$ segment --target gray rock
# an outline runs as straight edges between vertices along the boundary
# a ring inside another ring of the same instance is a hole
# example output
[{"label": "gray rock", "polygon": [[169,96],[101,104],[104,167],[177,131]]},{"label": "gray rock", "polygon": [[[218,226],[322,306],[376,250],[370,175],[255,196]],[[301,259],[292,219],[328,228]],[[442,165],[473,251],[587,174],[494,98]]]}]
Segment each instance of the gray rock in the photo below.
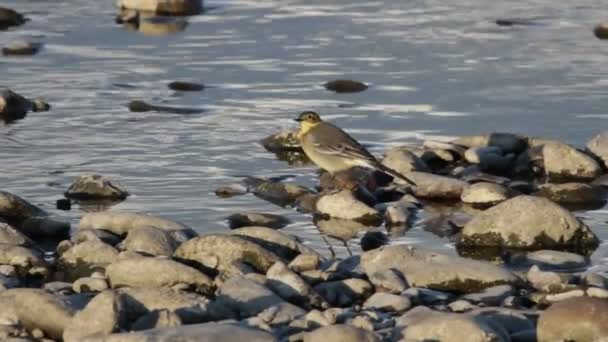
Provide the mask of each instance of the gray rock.
[{"label": "gray rock", "polygon": [[391,269],[381,269],[372,273],[367,273],[369,281],[373,284],[377,291],[384,291],[389,292],[395,294],[399,294],[408,289],[409,286],[403,275],[398,271]]},{"label": "gray rock", "polygon": [[273,229],[265,227],[254,227],[245,227],[233,230],[229,233],[232,235],[236,235],[244,239],[255,243],[261,246],[282,258],[287,260],[291,260],[301,253],[320,255],[315,250],[302,244],[295,237]]},{"label": "gray rock", "polygon": [[288,267],[292,270],[298,273],[306,271],[309,271],[318,269],[321,262],[321,258],[319,255],[315,254],[306,253],[302,253],[297,256],[289,263]]},{"label": "gray rock", "polygon": [[538,290],[546,292],[555,292],[560,290],[565,282],[560,275],[554,272],[545,271],[541,271],[538,266],[534,265],[530,269],[527,273],[527,278],[531,285]]},{"label": "gray rock", "polygon": [[497,147],[505,153],[519,153],[526,149],[527,145],[527,142],[525,137],[509,133],[501,133],[497,132],[488,134],[472,136],[467,136],[461,137],[453,141],[454,144],[462,145],[468,147],[481,147],[492,146]]},{"label": "gray rock", "polygon": [[271,326],[282,325],[286,325],[295,320],[300,318],[306,314],[306,311],[296,306],[286,302],[283,302],[276,305],[270,307],[266,309],[259,313],[256,317],[261,319],[262,321]]},{"label": "gray rock", "polygon": [[461,197],[462,202],[475,205],[486,206],[490,206],[495,205],[508,199],[512,196],[512,191],[501,185],[485,182],[480,182],[471,185],[463,190]]},{"label": "gray rock", "polygon": [[0,293],[0,297],[7,298],[14,309],[19,321],[24,326],[30,331],[37,329],[41,330],[46,335],[54,339],[61,339],[65,328],[68,326],[76,309],[62,296],[57,296],[40,289],[11,289]]},{"label": "gray rock", "polygon": [[458,314],[434,312],[423,312],[409,321],[406,327],[399,326],[395,329],[394,338],[395,341],[430,341],[455,342],[465,341],[476,342],[506,342],[510,341],[509,335],[502,327],[488,323],[486,320],[476,318],[466,314]]},{"label": "gray rock", "polygon": [[409,298],[405,296],[393,295],[395,294],[377,292],[367,299],[363,305],[363,308],[384,311],[394,313],[401,313],[406,311],[411,308],[412,304]]},{"label": "gray rock", "polygon": [[77,177],[65,193],[65,197],[78,200],[89,200],[104,199],[123,200],[130,194],[122,184],[108,177],[91,173],[90,175],[84,175]]},{"label": "gray rock", "polygon": [[63,253],[61,255],[57,261],[57,267],[59,271],[63,272],[64,278],[69,281],[74,281],[79,278],[90,276],[94,272],[104,272],[106,267],[117,260],[119,252],[113,247],[100,241],[85,241],[85,242],[75,245]]},{"label": "gray rock", "polygon": [[244,195],[244,194],[248,193],[249,190],[244,185],[236,183],[237,184],[230,184],[222,185],[218,186],[214,192],[215,192],[216,196],[223,198],[228,198],[236,196]]},{"label": "gray rock", "polygon": [[533,195],[545,197],[555,202],[566,204],[578,204],[582,205],[586,204],[593,205],[601,205],[606,202],[607,191],[602,187],[581,183],[567,183],[561,184],[547,183],[538,186],[538,191]]},{"label": "gray rock", "polygon": [[281,261],[278,256],[257,244],[242,237],[231,235],[211,234],[189,240],[178,247],[174,256],[181,259],[195,261],[209,268],[216,269],[222,272],[230,271],[233,268],[235,263],[246,263],[258,271],[264,273],[277,261]]},{"label": "gray rock", "polygon": [[403,174],[414,171],[419,171],[428,172],[429,170],[428,166],[420,158],[410,151],[407,146],[405,147],[401,147],[391,148],[386,154],[381,163],[401,174]]},{"label": "gray rock", "polygon": [[45,211],[37,207],[20,197],[9,192],[4,191],[0,191],[0,216],[7,219],[21,221],[33,217],[41,217],[49,215]]},{"label": "gray rock", "polygon": [[155,310],[149,313],[142,316],[136,321],[132,324],[130,330],[133,331],[140,331],[142,330],[153,329],[175,327],[181,326],[183,323],[180,317],[174,312],[165,309]]},{"label": "gray rock", "polygon": [[339,307],[346,307],[365,300],[373,293],[373,286],[368,282],[361,279],[352,278],[339,281],[332,281],[319,284],[314,287],[314,290],[330,304]]},{"label": "gray rock", "polygon": [[593,137],[586,145],[587,151],[597,158],[602,161],[605,168],[608,168],[608,131],[602,131],[602,132]]},{"label": "gray rock", "polygon": [[172,256],[179,244],[179,242],[175,240],[173,236],[170,232],[154,227],[137,227],[129,231],[125,240],[120,244],[119,248],[129,251],[138,252],[154,256]]},{"label": "gray rock", "polygon": [[407,230],[414,219],[414,214],[415,210],[405,203],[398,202],[388,206],[385,211],[385,225],[391,229],[389,229],[391,233],[398,230]]},{"label": "gray rock", "polygon": [[337,325],[332,325],[317,329],[312,332],[305,334],[303,338],[303,342],[314,342],[318,341],[335,342],[380,342],[379,338],[371,332],[348,325],[339,324]]},{"label": "gray rock", "polygon": [[47,263],[44,260],[39,252],[19,246],[3,244],[0,244],[0,264],[13,266],[16,268],[18,275],[48,275]]},{"label": "gray rock", "polygon": [[209,310],[212,316],[218,319],[229,318],[239,319],[254,316],[266,309],[284,302],[283,299],[267,288],[263,285],[243,277],[238,276],[229,279],[221,285],[218,291],[216,299],[209,304]]},{"label": "gray rock", "polygon": [[567,300],[554,304],[546,310],[542,312],[538,320],[537,333],[538,342],[569,341],[586,342],[599,341],[603,341],[608,334],[608,301],[602,299],[582,297]]},{"label": "gray rock", "polygon": [[13,245],[21,246],[25,247],[32,246],[33,242],[27,237],[10,225],[2,222],[0,222],[0,244]]},{"label": "gray rock", "polygon": [[307,307],[326,308],[327,304],[313,289],[313,288],[294,272],[289,269],[285,264],[279,261],[274,264],[268,271],[266,275],[267,278],[266,285],[285,300],[289,301],[301,306]]},{"label": "gray rock", "polygon": [[555,248],[573,246],[580,248],[595,248],[598,244],[598,239],[590,229],[565,209],[547,199],[530,196],[517,196],[485,211],[476,216],[464,226],[458,243],[459,247],[482,246],[499,246],[517,248]]},{"label": "gray rock", "polygon": [[483,304],[487,306],[500,306],[501,304],[506,298],[515,293],[515,289],[509,285],[500,285],[485,289],[483,292],[468,294],[461,298],[475,304]]},{"label": "gray rock", "polygon": [[205,323],[166,328],[152,329],[137,332],[114,334],[104,337],[87,338],[82,342],[143,342],[166,341],[195,342],[214,342],[218,341],[227,342],[272,342],[278,340],[269,333],[259,330],[234,324]]},{"label": "gray rock", "polygon": [[453,312],[461,313],[463,312],[467,312],[475,309],[477,306],[465,300],[460,299],[452,302],[448,304],[448,308]]},{"label": "gray rock", "polygon": [[209,320],[209,316],[207,307],[209,302],[207,298],[198,294],[165,288],[122,288],[117,292],[124,294],[127,302],[126,306],[129,312],[129,317],[139,317],[152,311],[165,309],[176,313],[185,324],[189,324],[198,323]]},{"label": "gray rock", "polygon": [[572,253],[552,250],[540,250],[538,251],[530,252],[526,254],[526,261],[530,264],[538,265],[543,268],[568,269],[585,267],[588,263],[586,258],[580,255]]},{"label": "gray rock", "polygon": [[267,227],[275,229],[280,229],[292,222],[290,220],[282,216],[273,214],[252,212],[247,212],[245,213],[239,213],[233,214],[227,217],[228,222],[230,229],[233,229],[250,226],[260,226]]},{"label": "gray rock", "polygon": [[100,292],[108,289],[109,287],[107,280],[105,278],[97,277],[83,277],[85,278],[80,278],[73,283],[72,287],[73,291],[77,293],[96,292]]},{"label": "gray rock", "polygon": [[423,172],[418,172],[414,171],[407,174],[406,176],[413,181],[416,185],[413,189],[414,196],[421,198],[443,200],[460,200],[463,191],[468,185],[467,183],[457,179]]},{"label": "gray rock", "polygon": [[278,182],[278,181],[256,178],[247,178],[246,183],[255,196],[275,204],[282,206],[291,206],[302,196],[312,193],[311,190],[303,186],[295,184]]},{"label": "gray rock", "polygon": [[121,242],[121,237],[108,231],[99,229],[80,229],[73,235],[71,240],[76,244],[81,243],[85,241],[93,241],[91,240],[99,241],[114,246]]},{"label": "gray rock", "polygon": [[447,301],[451,299],[454,295],[448,292],[441,291],[424,288],[412,287],[401,293],[411,299],[413,302],[424,305],[436,305]]},{"label": "gray rock", "polygon": [[109,282],[112,288],[127,287],[171,287],[179,284],[183,284],[195,289],[199,292],[210,295],[213,291],[213,281],[208,276],[193,268],[167,258],[131,258],[117,261],[107,266],[106,273]]},{"label": "gray rock", "polygon": [[65,328],[63,338],[65,342],[76,341],[80,341],[87,336],[98,335],[105,335],[125,329],[128,322],[125,306],[126,302],[124,295],[111,290],[100,293],[91,300],[83,310],[77,312]]},{"label": "gray rock", "polygon": [[360,221],[361,222],[381,222],[382,220],[381,214],[375,209],[369,206],[365,203],[361,201],[348,189],[323,195],[319,198],[316,204],[316,210],[321,214],[335,218]]},{"label": "gray rock", "polygon": [[195,15],[203,12],[203,2],[200,0],[125,0],[117,0],[117,5],[119,8],[130,9],[139,11],[150,12],[167,15]]},{"label": "gray rock", "polygon": [[368,276],[382,270],[393,269],[400,272],[407,277],[408,283],[412,286],[452,291],[467,292],[475,292],[488,287],[504,284],[515,284],[519,282],[518,278],[510,272],[504,269],[487,262],[468,259],[456,256],[446,255],[423,249],[404,245],[393,245],[366,252],[361,257],[361,265]]},{"label": "gray rock", "polygon": [[517,332],[536,328],[535,327],[535,323],[532,321],[536,319],[536,312],[522,310],[522,311],[499,307],[486,307],[475,309],[467,314],[478,319],[482,319],[494,326],[499,326],[505,330],[511,335]]},{"label": "gray rock", "polygon": [[286,131],[277,133],[269,136],[261,140],[260,142],[266,149],[270,151],[293,150],[301,150],[300,140],[297,136],[299,132],[298,130],[294,131]]},{"label": "gray rock", "polygon": [[601,166],[591,157],[566,144],[554,142],[550,142],[542,145],[542,154],[545,172],[549,177],[550,180],[555,180],[559,181],[568,180],[590,181],[602,174]]}]

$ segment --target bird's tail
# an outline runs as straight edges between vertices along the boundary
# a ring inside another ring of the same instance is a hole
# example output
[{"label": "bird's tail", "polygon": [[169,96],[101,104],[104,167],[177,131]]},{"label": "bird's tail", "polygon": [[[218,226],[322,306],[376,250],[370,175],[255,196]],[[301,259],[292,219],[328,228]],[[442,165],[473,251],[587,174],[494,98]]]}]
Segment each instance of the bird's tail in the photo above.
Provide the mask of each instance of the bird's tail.
[{"label": "bird's tail", "polygon": [[398,172],[380,163],[379,163],[375,166],[378,170],[391,176],[402,180],[409,184],[409,185],[416,186],[416,183],[415,183],[411,180]]}]

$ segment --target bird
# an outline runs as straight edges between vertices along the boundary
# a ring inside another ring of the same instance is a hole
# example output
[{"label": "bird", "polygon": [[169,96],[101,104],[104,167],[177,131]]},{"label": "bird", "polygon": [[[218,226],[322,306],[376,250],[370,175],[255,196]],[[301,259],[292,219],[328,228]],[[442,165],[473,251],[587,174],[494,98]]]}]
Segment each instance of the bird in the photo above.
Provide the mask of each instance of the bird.
[{"label": "bird", "polygon": [[347,133],[340,128],[328,122],[322,120],[318,113],[311,111],[304,111],[294,120],[300,123],[300,129],[297,136],[300,140],[303,151],[313,163],[333,175],[337,172],[344,171],[357,166],[366,168],[376,170],[402,180],[411,185],[416,186],[414,182],[396,171],[382,164],[368,151],[359,143]]}]

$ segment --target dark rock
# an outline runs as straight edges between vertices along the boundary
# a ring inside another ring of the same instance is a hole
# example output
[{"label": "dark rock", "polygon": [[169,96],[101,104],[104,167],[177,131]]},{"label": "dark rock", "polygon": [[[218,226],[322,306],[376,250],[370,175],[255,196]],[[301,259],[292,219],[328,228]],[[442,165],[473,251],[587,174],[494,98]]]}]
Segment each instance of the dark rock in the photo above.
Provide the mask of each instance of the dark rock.
[{"label": "dark rock", "polygon": [[385,245],[389,244],[389,239],[387,235],[381,231],[368,231],[363,236],[360,241],[361,248],[363,251],[367,251],[378,248]]},{"label": "dark rock", "polygon": [[267,227],[275,229],[280,229],[292,222],[283,216],[271,214],[264,213],[250,212],[245,213],[241,213],[233,214],[227,217],[230,229],[234,229],[249,226],[260,226]]},{"label": "dark rock", "polygon": [[71,208],[71,203],[70,199],[66,199],[64,198],[62,199],[58,199],[56,202],[56,207],[58,210],[62,210],[69,211]]},{"label": "dark rock", "polygon": [[350,93],[361,92],[367,89],[369,87],[363,83],[358,81],[338,79],[324,83],[324,87],[328,90],[338,93]]},{"label": "dark rock", "polygon": [[70,224],[66,222],[58,221],[52,219],[48,217],[31,217],[21,222],[19,226],[19,230],[26,235],[34,239],[40,238],[41,239],[50,239],[57,240],[69,238]]},{"label": "dark rock", "polygon": [[283,132],[277,133],[269,136],[261,140],[260,143],[264,147],[269,151],[273,152],[280,151],[292,150],[301,151],[301,147],[300,142],[298,135],[299,131],[285,131]]},{"label": "dark rock", "polygon": [[122,239],[121,237],[108,231],[100,229],[79,229],[72,237],[72,241],[75,245],[87,241],[100,241],[104,243],[108,244],[112,246],[116,246]]},{"label": "dark rock", "polygon": [[597,25],[594,29],[594,35],[599,39],[608,39],[608,24],[604,23]]},{"label": "dark rock", "polygon": [[136,100],[132,101],[128,104],[128,107],[131,112],[143,112],[154,111],[155,107],[143,101]]},{"label": "dark rock", "polygon": [[312,191],[306,187],[295,184],[278,182],[273,180],[269,180],[257,178],[247,178],[246,183],[255,196],[280,206],[290,206],[294,204],[298,198],[306,194],[312,193]]},{"label": "dark rock", "polygon": [[500,306],[501,304],[506,298],[515,293],[515,289],[509,285],[500,285],[485,289],[483,292],[468,294],[461,298],[465,300],[474,304],[483,304],[486,306]]},{"label": "dark rock", "polygon": [[41,47],[41,44],[27,41],[20,40],[18,41],[14,41],[6,45],[2,48],[2,52],[4,56],[29,56],[34,55],[38,52]]},{"label": "dark rock", "polygon": [[514,18],[510,19],[504,18],[506,19],[499,19],[495,20],[496,25],[501,26],[528,26],[539,25],[536,22],[529,19],[522,19]]},{"label": "dark rock", "polygon": [[65,193],[64,195],[68,198],[80,200],[109,199],[123,200],[130,194],[123,185],[110,178],[100,175],[92,174],[94,175],[87,175],[79,176]]},{"label": "dark rock", "polygon": [[18,120],[25,118],[26,114],[33,109],[33,105],[31,101],[20,95],[8,89],[0,89],[0,119],[8,123],[13,121]]},{"label": "dark rock", "polygon": [[454,144],[465,146],[469,148],[474,147],[483,147],[490,146],[497,147],[504,153],[521,153],[527,148],[528,144],[525,137],[509,133],[491,133],[489,134],[461,137],[453,141]]},{"label": "dark rock", "polygon": [[184,81],[174,81],[170,83],[169,82],[168,86],[170,89],[178,91],[200,91],[204,90],[205,86],[202,84]]},{"label": "dark rock", "polygon": [[347,307],[366,300],[373,293],[373,286],[368,282],[361,279],[352,278],[347,280],[325,282],[315,286],[314,290],[330,304],[333,306],[343,307]]},{"label": "dark rock", "polygon": [[11,26],[18,26],[24,24],[26,20],[23,15],[11,9],[3,7],[0,7],[0,30],[4,30]]},{"label": "dark rock", "polygon": [[568,211],[556,204],[546,199],[532,196],[517,196],[479,214],[466,224],[458,242],[458,247],[485,246],[541,249],[564,248],[569,247],[594,249],[598,244],[598,240],[591,230]]},{"label": "dark rock", "polygon": [[131,112],[152,112],[150,111],[158,112],[162,112],[176,114],[199,114],[203,112],[203,110],[194,108],[186,108],[178,107],[162,106],[149,104],[143,101],[139,100],[134,100],[128,103],[128,107]]},{"label": "dark rock", "polygon": [[585,342],[600,341],[608,335],[608,302],[604,299],[582,297],[578,298],[568,299],[553,305],[541,313],[538,321],[537,334],[538,342],[569,341]]}]

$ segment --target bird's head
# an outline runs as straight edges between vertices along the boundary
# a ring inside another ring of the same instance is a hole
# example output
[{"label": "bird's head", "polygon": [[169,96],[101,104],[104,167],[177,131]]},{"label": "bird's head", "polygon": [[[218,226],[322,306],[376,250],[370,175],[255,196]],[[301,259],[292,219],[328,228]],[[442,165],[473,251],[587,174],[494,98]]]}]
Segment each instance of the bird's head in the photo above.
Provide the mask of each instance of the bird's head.
[{"label": "bird's head", "polygon": [[315,112],[311,111],[304,111],[294,120],[300,122],[300,131],[299,136],[301,136],[322,122],[322,120],[319,115]]}]

